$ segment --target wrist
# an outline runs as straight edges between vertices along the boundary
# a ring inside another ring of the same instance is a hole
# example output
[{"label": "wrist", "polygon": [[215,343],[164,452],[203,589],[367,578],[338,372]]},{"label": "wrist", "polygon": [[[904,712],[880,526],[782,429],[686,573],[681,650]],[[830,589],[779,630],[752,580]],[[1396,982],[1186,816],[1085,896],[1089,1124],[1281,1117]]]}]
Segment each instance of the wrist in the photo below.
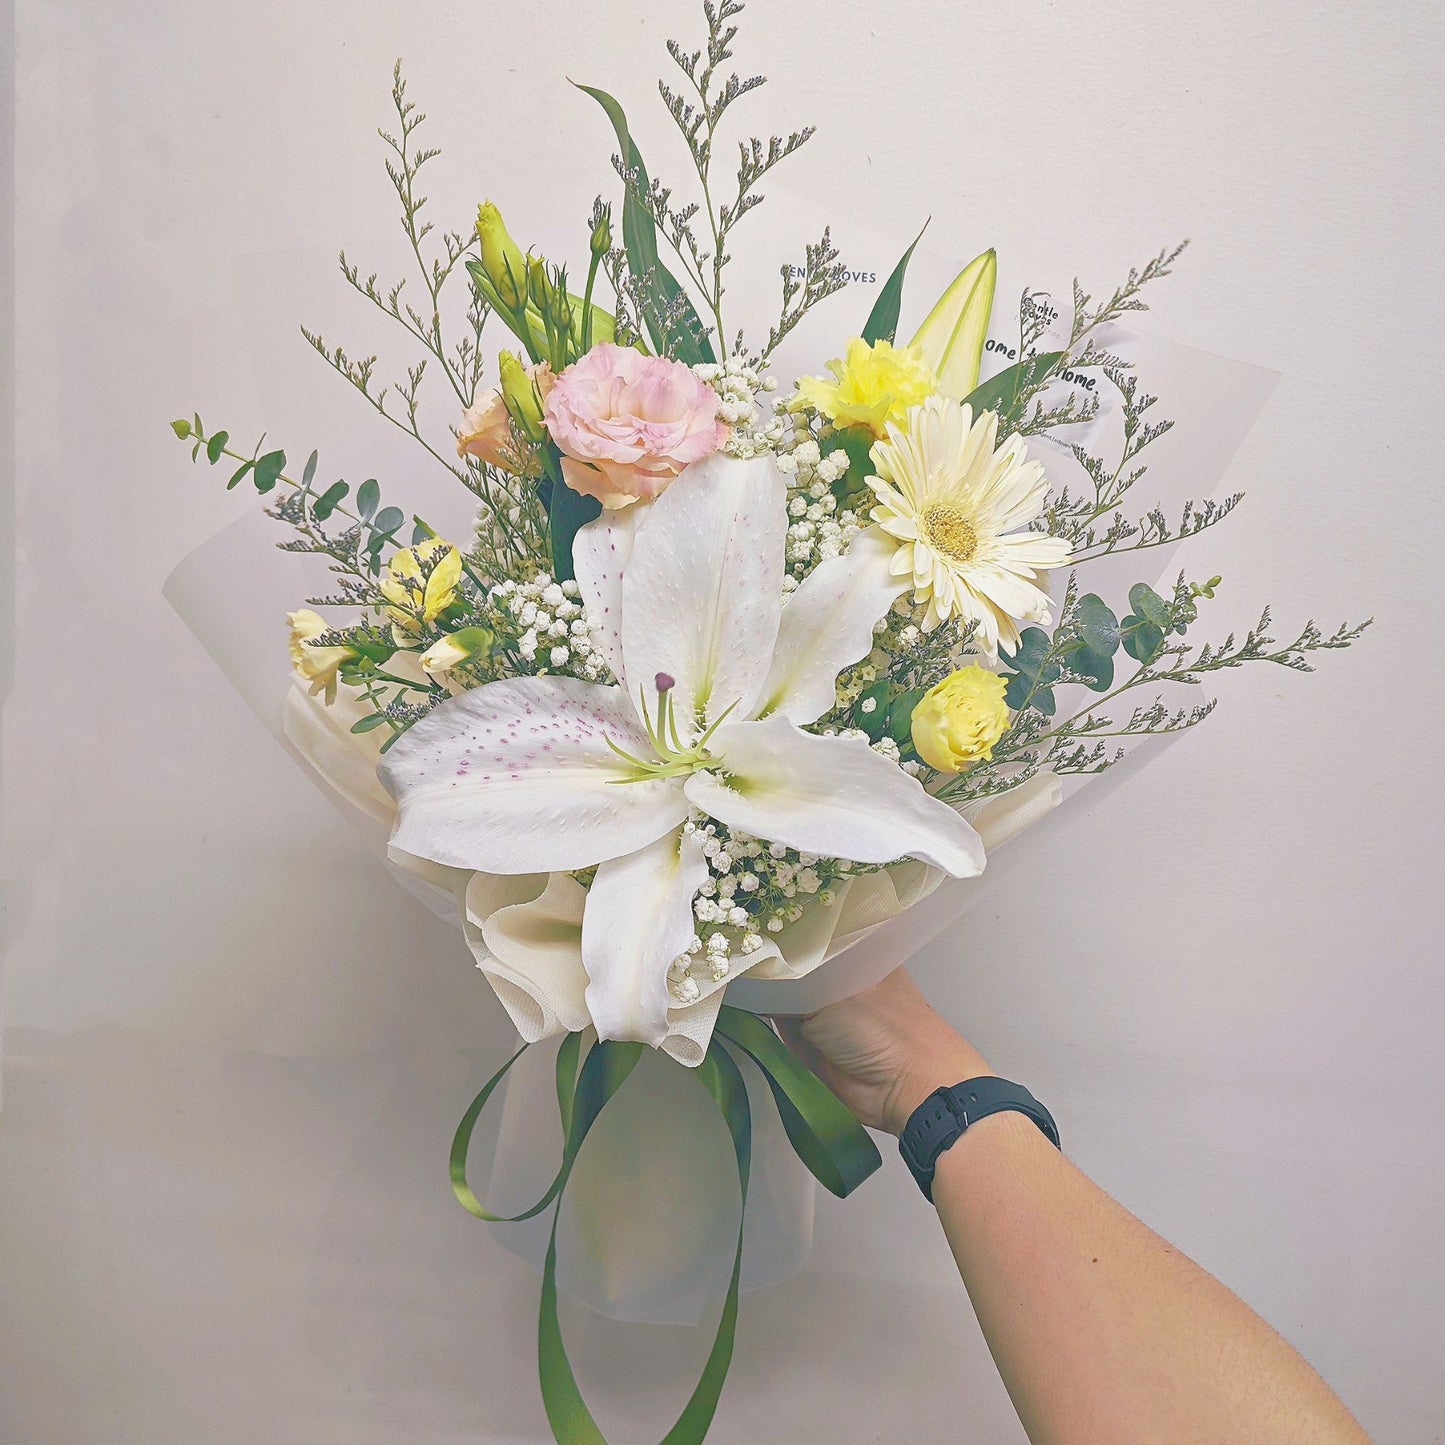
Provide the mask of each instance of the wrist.
[{"label": "wrist", "polygon": [[993,1072],[982,1056],[965,1041],[960,1038],[947,1045],[935,1048],[913,1060],[901,1075],[891,1091],[883,1122],[890,1134],[899,1135],[916,1109],[937,1089],[954,1085],[965,1080],[989,1075]]}]

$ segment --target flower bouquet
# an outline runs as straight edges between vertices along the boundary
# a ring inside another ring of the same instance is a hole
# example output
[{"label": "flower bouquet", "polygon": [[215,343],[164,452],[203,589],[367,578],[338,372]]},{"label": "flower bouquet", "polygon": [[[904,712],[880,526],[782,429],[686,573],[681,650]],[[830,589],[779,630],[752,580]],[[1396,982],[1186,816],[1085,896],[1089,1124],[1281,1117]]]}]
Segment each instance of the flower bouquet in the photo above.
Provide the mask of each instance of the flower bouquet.
[{"label": "flower bouquet", "polygon": [[[1193,727],[1213,703],[1170,703],[1167,691],[1255,661],[1306,671],[1314,651],[1347,647],[1361,626],[1274,643],[1265,618],[1242,639],[1196,643],[1193,630],[1220,579],[1088,591],[1091,564],[1113,578],[1221,521],[1239,500],[1131,509],[1145,451],[1168,433],[1139,377],[1148,346],[1121,325],[1183,249],[1165,250],[1100,301],[1078,288],[1064,311],[1029,290],[1007,335],[994,331],[997,260],[989,250],[965,266],[906,339],[898,334],[914,241],[885,279],[858,331],[837,332],[803,374],[779,379],[781,349],[815,308],[850,283],[828,231],[781,271],[781,309],[764,337],[730,332],[724,318],[730,245],[767,175],[812,133],[741,142],[735,178],[718,179],[718,133],[736,101],[763,82],[726,73],[741,4],[707,0],[703,48],[668,47],[681,81],[660,87],[696,176],[699,200],[685,204],[649,175],[617,100],[589,87],[615,132],[621,213],[599,198],[586,227],[585,272],[520,247],[493,203],[481,205],[474,230],[433,235],[416,181],[432,157],[398,67],[388,167],[426,296],[414,303],[342,258],[344,279],[409,333],[423,357],[394,388],[379,387],[374,367],[307,331],[309,344],[382,416],[405,432],[475,500],[475,526],[460,536],[382,499],[378,482],[322,481],[316,452],[294,472],[282,450],[241,450],[197,416],[173,426],[200,459],[253,486],[292,535],[281,547],[325,568],[325,589],[289,613],[292,685],[283,729],[300,756],[358,815],[387,830],[389,856],[414,888],[455,907],[467,945],[521,1034],[521,1049],[478,1093],[455,1135],[450,1168],[457,1199],[479,1219],[499,1221],[468,1184],[468,1149],[482,1113],[523,1050],[558,1038],[553,1074],[565,1147],[550,1182],[514,1221],[553,1211],[543,1264],[539,1360],[543,1400],[559,1441],[601,1439],[568,1364],[557,1319],[557,1218],[584,1139],[649,1049],[700,1083],[726,1124],[745,1206],[754,1144],[746,1071],[764,1082],[787,1140],[815,1179],[844,1196],[880,1163],[876,1147],[825,1087],[790,1056],[761,1014],[807,1009],[867,984],[959,914],[990,853],[1140,741]],[[712,1353],[669,1441],[701,1440],[710,1424],[731,1354],[743,1260],[743,1215]],[[428,428],[420,391],[430,375],[454,398],[449,437]]]}]

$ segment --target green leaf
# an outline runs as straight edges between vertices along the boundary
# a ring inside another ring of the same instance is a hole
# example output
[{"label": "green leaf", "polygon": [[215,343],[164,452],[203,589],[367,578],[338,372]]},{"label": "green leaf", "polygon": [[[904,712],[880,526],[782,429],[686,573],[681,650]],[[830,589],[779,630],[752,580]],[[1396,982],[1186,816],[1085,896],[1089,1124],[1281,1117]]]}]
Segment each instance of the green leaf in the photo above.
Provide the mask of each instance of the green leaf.
[{"label": "green leaf", "polygon": [[371,519],[371,533],[373,533],[373,546],[377,537],[388,543],[406,522],[406,513],[399,507],[384,507]]},{"label": "green leaf", "polygon": [[227,490],[233,489],[243,480],[253,467],[253,461],[247,460],[236,470],[226,484]]},{"label": "green leaf", "polygon": [[1152,588],[1141,582],[1131,587],[1129,595],[1130,605],[1138,616],[1163,631],[1167,631],[1171,626],[1172,618],[1169,607]]},{"label": "green leaf", "polygon": [[313,483],[318,463],[318,453],[314,448],[308,458],[303,471],[301,482],[303,492],[309,492]]},{"label": "green leaf", "polygon": [[1021,392],[1040,381],[1063,360],[1064,352],[1049,352],[1027,359],[1007,368],[975,388],[965,399],[976,415],[982,411],[993,411],[1004,417],[1011,412]]},{"label": "green leaf", "polygon": [[1078,602],[1078,617],[1080,625],[1080,634],[1087,649],[1101,658],[1110,658],[1120,645],[1120,633],[1118,619],[1097,594],[1086,594]]},{"label": "green leaf", "polygon": [[350,727],[350,732],[354,734],[366,733],[385,723],[387,719],[384,714],[375,713],[362,718]]},{"label": "green leaf", "polygon": [[[853,710],[856,725],[865,732],[871,742],[878,742],[886,731],[889,714],[889,706],[892,689],[889,681],[881,680],[869,686],[861,695]],[[871,710],[865,709],[865,703],[874,703]]]},{"label": "green leaf", "polygon": [[834,483],[834,492],[841,498],[866,490],[862,479],[874,473],[870,452],[875,439],[869,429],[858,427],[840,427],[820,439],[819,446],[824,457],[834,450],[842,450],[848,457],[848,471]]},{"label": "green leaf", "polygon": [[327,520],[335,509],[348,495],[350,488],[343,480],[333,484],[318,498],[313,502],[312,513],[315,520],[321,522]]},{"label": "green leaf", "polygon": [[886,280],[877,297],[861,332],[862,339],[871,344],[883,339],[891,343],[895,340],[900,313],[903,286],[908,263],[928,224],[926,220],[924,226],[906,250]]},{"label": "green leaf", "polygon": [[362,482],[356,492],[356,509],[363,521],[370,521],[376,511],[380,501],[380,490],[378,482],[373,477]]},{"label": "green leaf", "polygon": [[378,560],[381,551],[388,543],[394,540],[397,532],[404,524],[406,519],[401,509],[394,506],[388,506],[376,514],[370,521],[372,532],[367,548],[374,561]]},{"label": "green leaf", "polygon": [[1062,673],[1056,662],[1043,663],[1051,646],[1051,639],[1042,629],[1031,627],[1022,631],[1019,650],[1013,656],[1001,647],[1000,656],[1017,671],[1006,683],[1005,702],[1014,711],[1019,711],[1027,705],[1051,717],[1057,704],[1051,686]]},{"label": "green leaf", "polygon": [[286,465],[285,451],[277,450],[265,454],[256,460],[253,469],[253,483],[258,493],[265,494],[274,488],[279,477]]},{"label": "green leaf", "polygon": [[1047,633],[1035,626],[1023,630],[1020,636],[1020,645],[1016,654],[1010,655],[1006,649],[1000,648],[1000,655],[1017,671],[1031,678],[1037,676],[1052,641]]},{"label": "green leaf", "polygon": [[[717,358],[693,303],[658,255],[655,223],[627,184],[623,204],[623,237],[630,270],[635,277],[649,280],[657,299],[656,311],[662,313],[675,304],[680,305],[681,333],[672,343],[672,355],[687,364],[712,363]],[[612,96],[599,89],[579,84],[578,88],[598,102],[611,121],[624,165],[635,174],[638,189],[646,192],[649,182],[645,165],[631,136],[624,110]],[[643,318],[656,352],[666,353],[668,339],[652,314]]]},{"label": "green leaf", "polygon": [[575,579],[573,545],[577,531],[600,514],[602,506],[597,499],[579,494],[559,478],[553,478],[547,505],[554,577],[559,582]]},{"label": "green leaf", "polygon": [[381,664],[388,660],[397,650],[393,644],[380,640],[363,639],[352,639],[349,645],[362,657],[374,664]]},{"label": "green leaf", "polygon": [[176,436],[181,440],[189,439],[192,433],[192,427],[190,422],[184,419],[177,419],[170,423],[171,428]]},{"label": "green leaf", "polygon": [[228,433],[224,430],[216,433],[209,439],[206,445],[206,450],[209,462],[214,465],[219,461],[228,440]]},{"label": "green leaf", "polygon": [[1164,644],[1165,634],[1158,626],[1137,616],[1131,616],[1124,619],[1122,636],[1124,649],[1130,657],[1144,665],[1153,661]]},{"label": "green leaf", "polygon": [[888,733],[900,747],[912,747],[912,713],[928,688],[916,688],[900,694],[894,699],[889,711]]},{"label": "green leaf", "polygon": [[1112,684],[1114,675],[1114,664],[1112,656],[1098,654],[1088,649],[1082,649],[1069,658],[1068,667],[1086,681],[1085,685],[1094,691],[1102,693],[1108,690]]}]

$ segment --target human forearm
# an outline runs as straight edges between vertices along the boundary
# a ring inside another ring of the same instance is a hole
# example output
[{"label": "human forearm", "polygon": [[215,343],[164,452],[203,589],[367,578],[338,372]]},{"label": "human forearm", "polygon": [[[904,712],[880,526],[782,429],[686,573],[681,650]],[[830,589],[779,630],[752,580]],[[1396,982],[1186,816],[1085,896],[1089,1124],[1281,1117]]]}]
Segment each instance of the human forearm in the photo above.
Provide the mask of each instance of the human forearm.
[{"label": "human forearm", "polygon": [[933,1199],[999,1370],[1034,1445],[1147,1442],[1358,1442],[1367,1439],[1334,1395],[1297,1353],[1224,1287],[1132,1216],[1063,1158],[1030,1121],[1012,1113],[981,1120],[938,1160]]}]

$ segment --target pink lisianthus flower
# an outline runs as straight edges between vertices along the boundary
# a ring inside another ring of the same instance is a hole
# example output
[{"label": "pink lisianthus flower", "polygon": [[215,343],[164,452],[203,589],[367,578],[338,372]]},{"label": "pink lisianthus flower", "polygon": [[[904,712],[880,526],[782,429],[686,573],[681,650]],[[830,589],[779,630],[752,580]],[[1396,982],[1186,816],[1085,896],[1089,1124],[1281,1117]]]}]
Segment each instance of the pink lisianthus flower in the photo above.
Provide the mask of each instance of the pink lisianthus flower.
[{"label": "pink lisianthus flower", "polygon": [[598,498],[606,509],[617,509],[658,496],[683,468],[717,451],[727,437],[727,426],[718,419],[718,395],[684,364],[610,343],[601,343],[559,374],[544,403],[544,419],[554,442],[562,453],[563,478],[575,491]]}]

